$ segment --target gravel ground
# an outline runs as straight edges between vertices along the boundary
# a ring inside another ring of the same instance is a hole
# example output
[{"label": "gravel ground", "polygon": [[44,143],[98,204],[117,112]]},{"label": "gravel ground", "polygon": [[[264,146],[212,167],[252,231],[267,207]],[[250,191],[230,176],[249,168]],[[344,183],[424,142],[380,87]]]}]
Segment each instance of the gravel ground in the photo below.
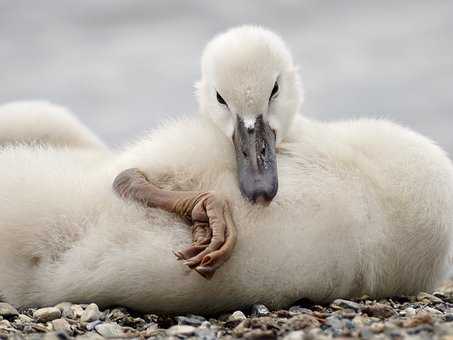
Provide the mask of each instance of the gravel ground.
[{"label": "gravel ground", "polygon": [[40,309],[26,308],[17,310],[6,303],[0,303],[0,339],[71,339],[133,338],[140,339],[167,339],[200,338],[205,340],[242,338],[247,339],[271,339],[282,338],[286,340],[344,338],[383,339],[432,339],[453,340],[453,281],[448,281],[433,294],[421,293],[416,296],[402,296],[378,301],[372,300],[365,296],[355,300],[336,300],[329,305],[321,306],[303,300],[286,310],[270,311],[263,305],[255,305],[247,310],[232,312],[212,318],[195,315],[169,316],[150,314],[139,314],[122,307],[113,308],[100,311],[96,304],[80,305],[63,302],[55,306]]}]

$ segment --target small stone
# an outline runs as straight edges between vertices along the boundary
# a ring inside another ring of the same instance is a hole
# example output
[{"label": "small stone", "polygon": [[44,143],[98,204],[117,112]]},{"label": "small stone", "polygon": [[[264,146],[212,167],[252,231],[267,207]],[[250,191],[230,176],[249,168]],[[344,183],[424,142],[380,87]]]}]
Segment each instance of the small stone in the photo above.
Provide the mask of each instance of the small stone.
[{"label": "small stone", "polygon": [[95,326],[95,330],[101,335],[108,338],[109,337],[124,337],[125,335],[124,331],[123,331],[122,327],[115,323],[109,323],[103,323]]},{"label": "small stone", "polygon": [[283,340],[303,340],[304,338],[304,332],[302,331],[293,331],[287,334],[287,335],[283,337]]},{"label": "small stone", "polygon": [[25,325],[23,329],[24,334],[25,333],[29,333],[33,332],[33,329],[31,325],[29,324],[27,325]]},{"label": "small stone", "polygon": [[440,298],[425,292],[422,292],[417,295],[417,300],[423,302],[427,301],[433,303],[441,303],[444,301]]},{"label": "small stone", "polygon": [[95,327],[100,324],[103,323],[101,320],[98,320],[91,322],[87,324],[85,328],[89,331],[95,330]]},{"label": "small stone", "polygon": [[204,329],[198,328],[196,331],[195,337],[199,339],[208,340],[216,340],[219,338],[216,331],[212,329]]},{"label": "small stone", "polygon": [[167,331],[167,335],[172,336],[190,336],[195,334],[196,332],[196,328],[192,326],[188,325],[177,325],[170,327]]},{"label": "small stone", "polygon": [[0,316],[4,317],[2,318],[7,318],[19,315],[18,311],[14,307],[7,303],[4,303],[0,302]]},{"label": "small stone", "polygon": [[414,317],[412,316],[416,315],[416,309],[412,308],[413,307],[409,307],[404,310],[405,314],[405,316],[410,317]]},{"label": "small stone", "polygon": [[33,319],[28,316],[24,314],[19,314],[18,319],[17,317],[16,321],[19,320],[20,320],[20,322],[24,323],[28,323],[33,322]]},{"label": "small stone", "polygon": [[49,327],[47,327],[44,325],[40,323],[33,323],[35,324],[31,324],[32,328],[37,331],[40,332],[44,332],[44,333],[48,332],[52,330],[51,328],[51,324],[49,324]]},{"label": "small stone", "polygon": [[33,314],[33,319],[34,319],[39,322],[44,322],[53,321],[51,320],[57,319],[61,317],[61,312],[58,308],[54,307],[45,307],[47,308],[43,308],[36,310]]},{"label": "small stone", "polygon": [[0,323],[0,328],[2,329],[9,328],[11,327],[11,323],[7,320],[1,320]]},{"label": "small stone", "polygon": [[385,328],[385,324],[382,322],[377,322],[372,324],[371,324],[369,328],[373,333],[378,334],[383,332]]},{"label": "small stone", "polygon": [[416,327],[420,325],[425,324],[433,325],[433,321],[432,316],[428,313],[422,312],[420,312],[413,317],[404,321],[403,323],[403,327],[406,328],[411,328]]},{"label": "small stone", "polygon": [[276,319],[272,317],[258,317],[256,318],[252,318],[243,320],[242,322],[233,329],[232,335],[236,337],[240,337],[249,338],[253,337],[254,338],[259,335],[255,333],[251,334],[251,330],[256,330],[267,331],[266,334],[260,334],[259,336],[267,337],[271,334],[273,334],[280,330],[280,327]]},{"label": "small stone", "polygon": [[235,311],[235,312],[231,314],[228,318],[227,322],[232,322],[245,320],[246,318],[245,314],[241,311]]},{"label": "small stone", "polygon": [[63,310],[71,306],[73,304],[70,302],[61,302],[54,306],[54,307],[58,308],[62,313],[63,311]]},{"label": "small stone", "polygon": [[330,327],[335,331],[340,330],[343,328],[344,324],[343,320],[342,320],[335,316],[331,316],[327,318],[325,324]]},{"label": "small stone", "polygon": [[208,321],[204,321],[200,326],[201,329],[210,329],[212,326],[210,322]]},{"label": "small stone", "polygon": [[165,332],[164,330],[160,329],[159,328],[157,324],[152,324],[143,331],[141,333],[143,337],[147,338],[159,335],[160,334]]},{"label": "small stone", "polygon": [[80,318],[80,321],[85,323],[95,321],[100,319],[102,315],[97,305],[93,303],[90,303],[83,312]]},{"label": "small stone", "polygon": [[325,334],[321,329],[317,328],[312,328],[314,329],[309,330],[306,337],[307,339],[324,340],[330,340],[333,339],[329,336],[325,335]]},{"label": "small stone", "polygon": [[276,336],[272,330],[271,330],[252,329],[244,335],[244,338],[248,340],[272,340],[276,339]]},{"label": "small stone", "polygon": [[332,304],[331,304],[333,308],[339,309],[343,309],[347,308],[352,309],[356,311],[359,311],[362,307],[362,305],[358,303],[348,300],[341,299],[338,299],[334,300]]},{"label": "small stone", "polygon": [[60,318],[61,319],[56,319],[52,321],[52,327],[54,331],[62,331],[70,333],[69,332],[71,331],[71,327],[69,323],[64,319]]},{"label": "small stone", "polygon": [[302,314],[311,314],[313,313],[310,309],[304,308],[300,306],[291,306],[288,311],[292,316]]},{"label": "small stone", "polygon": [[442,315],[443,313],[437,309],[435,308],[430,307],[426,307],[422,309],[424,310],[422,311],[427,312],[433,315]]},{"label": "small stone", "polygon": [[84,311],[82,307],[80,305],[74,304],[70,306],[70,310],[72,311],[73,319],[76,319],[81,317]]},{"label": "small stone", "polygon": [[416,335],[422,333],[429,334],[434,332],[434,327],[431,325],[427,324],[423,324],[418,326],[417,327],[411,328],[407,330],[407,334],[412,335]]},{"label": "small stone", "polygon": [[316,327],[320,327],[320,322],[313,316],[305,314],[302,314],[295,316],[288,320],[287,325],[293,330],[300,330],[308,328]]},{"label": "small stone", "polygon": [[350,330],[354,330],[355,329],[355,325],[352,321],[348,319],[344,319],[343,321],[346,328]]},{"label": "small stone", "polygon": [[260,317],[269,315],[270,313],[269,309],[264,305],[262,304],[254,304],[251,309],[251,315],[255,317]]},{"label": "small stone", "polygon": [[[140,328],[140,329],[144,327],[146,323],[145,320],[139,317],[135,317],[135,318],[131,316],[127,316],[127,317],[123,319],[119,322],[123,327],[127,326],[135,329]],[[102,315],[101,318],[102,320]]]},{"label": "small stone", "polygon": [[175,318],[177,321],[179,325],[186,325],[195,326],[199,326],[204,322],[207,320],[204,317],[196,315],[188,315],[186,316],[178,316]]},{"label": "small stone", "polygon": [[352,320],[352,322],[356,328],[360,328],[363,327],[369,323],[369,318],[365,317],[361,315],[356,315]]},{"label": "small stone", "polygon": [[367,314],[368,316],[373,317],[377,317],[382,319],[391,317],[395,315],[396,314],[393,308],[385,304],[379,303],[375,303],[377,304],[369,305],[365,306],[362,310],[362,312]]},{"label": "small stone", "polygon": [[441,292],[437,291],[435,293],[434,291],[432,295],[446,301],[448,300],[448,296],[445,294]]},{"label": "small stone", "polygon": [[285,310],[279,310],[274,312],[277,317],[282,318],[290,318],[295,315],[292,315],[289,311]]},{"label": "small stone", "polygon": [[360,327],[359,334],[360,338],[363,339],[376,339],[376,334],[373,333],[370,329],[370,327],[366,326],[361,328]]},{"label": "small stone", "polygon": [[61,312],[62,317],[66,318],[73,319],[75,318],[74,311],[71,309],[72,303],[68,302],[64,302],[57,304],[55,307],[59,309]]},{"label": "small stone", "polygon": [[67,333],[61,332],[50,332],[52,333],[47,333],[41,338],[44,340],[67,340],[71,339],[65,334]]}]

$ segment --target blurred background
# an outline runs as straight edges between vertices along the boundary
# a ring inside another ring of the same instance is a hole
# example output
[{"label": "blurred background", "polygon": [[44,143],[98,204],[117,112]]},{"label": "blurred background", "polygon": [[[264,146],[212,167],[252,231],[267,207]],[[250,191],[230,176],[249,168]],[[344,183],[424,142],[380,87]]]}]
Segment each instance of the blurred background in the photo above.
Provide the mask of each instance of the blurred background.
[{"label": "blurred background", "polygon": [[306,95],[303,111],[305,115],[324,120],[361,117],[386,117],[422,132],[453,153],[453,1],[412,0],[408,1],[293,1],[265,2],[261,0],[195,1],[155,0],[151,1],[97,0],[60,1],[42,0],[38,2],[0,0],[0,102],[28,99],[46,99],[69,107],[90,127],[112,146],[119,145],[153,127],[167,117],[194,113],[198,109],[192,84],[200,77],[199,64],[203,47],[212,36],[232,26],[244,24],[257,24],[266,26],[282,35],[289,45],[300,68]]}]

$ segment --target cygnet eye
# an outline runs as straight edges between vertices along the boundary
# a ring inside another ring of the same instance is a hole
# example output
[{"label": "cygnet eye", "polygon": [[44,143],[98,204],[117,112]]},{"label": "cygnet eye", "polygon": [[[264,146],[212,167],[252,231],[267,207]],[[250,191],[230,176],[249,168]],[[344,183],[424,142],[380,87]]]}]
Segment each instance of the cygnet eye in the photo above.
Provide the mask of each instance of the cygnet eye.
[{"label": "cygnet eye", "polygon": [[279,87],[278,82],[275,82],[274,86],[271,92],[271,94],[269,100],[271,100],[275,97],[279,90]]},{"label": "cygnet eye", "polygon": [[223,105],[227,105],[226,102],[221,96],[218,92],[216,92],[217,96],[217,100],[219,103]]}]

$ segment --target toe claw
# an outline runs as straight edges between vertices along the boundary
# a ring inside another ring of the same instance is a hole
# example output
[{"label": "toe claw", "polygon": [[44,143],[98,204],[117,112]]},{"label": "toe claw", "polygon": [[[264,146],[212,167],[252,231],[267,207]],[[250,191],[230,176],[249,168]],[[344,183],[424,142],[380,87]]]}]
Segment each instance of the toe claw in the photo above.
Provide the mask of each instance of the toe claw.
[{"label": "toe claw", "polygon": [[184,257],[182,253],[183,252],[177,251],[172,250],[172,252],[176,257],[178,261],[184,260]]},{"label": "toe claw", "polygon": [[196,268],[199,264],[199,262],[195,261],[196,262],[189,260],[191,259],[183,261],[183,265],[184,264],[190,268],[191,269],[192,269]]},{"label": "toe claw", "polygon": [[212,268],[207,266],[198,266],[194,268],[195,271],[206,279],[211,280],[215,272],[215,269]]}]

